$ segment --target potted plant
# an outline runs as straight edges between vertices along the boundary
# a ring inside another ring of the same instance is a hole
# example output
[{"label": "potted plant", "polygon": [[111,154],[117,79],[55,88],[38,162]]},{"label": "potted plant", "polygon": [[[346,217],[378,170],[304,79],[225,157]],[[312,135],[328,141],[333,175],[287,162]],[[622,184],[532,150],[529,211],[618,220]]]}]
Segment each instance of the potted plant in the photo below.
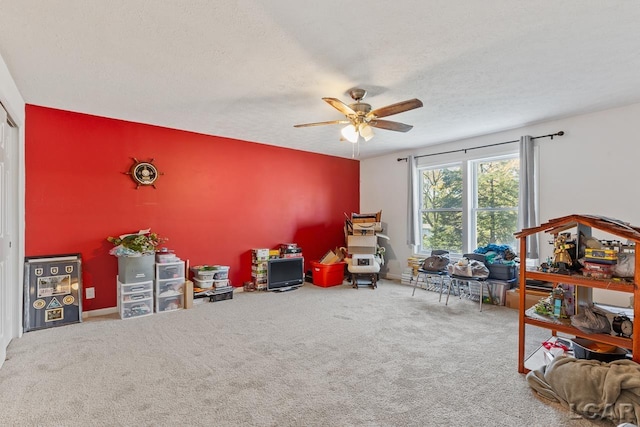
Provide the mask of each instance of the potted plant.
[{"label": "potted plant", "polygon": [[145,230],[141,230],[137,233],[120,235],[119,237],[107,237],[107,240],[115,245],[109,252],[111,254],[120,257],[138,257],[146,255],[154,255],[158,246],[167,240],[167,239],[159,237],[158,233],[151,233],[149,228]]}]

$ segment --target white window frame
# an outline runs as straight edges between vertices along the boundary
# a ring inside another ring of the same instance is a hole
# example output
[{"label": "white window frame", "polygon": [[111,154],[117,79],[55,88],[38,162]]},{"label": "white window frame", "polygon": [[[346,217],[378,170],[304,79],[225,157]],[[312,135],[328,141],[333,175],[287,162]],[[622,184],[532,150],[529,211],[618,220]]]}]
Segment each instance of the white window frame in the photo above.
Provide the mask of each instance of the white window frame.
[{"label": "white window frame", "polygon": [[445,168],[460,165],[462,178],[462,189],[463,193],[462,204],[462,254],[450,253],[451,258],[456,259],[466,253],[471,253],[476,247],[476,236],[477,186],[476,164],[481,162],[496,161],[519,157],[517,143],[513,146],[494,147],[479,154],[473,155],[469,152],[456,156],[447,156],[439,159],[432,157],[418,158],[417,171],[419,183],[416,187],[418,204],[418,212],[417,219],[420,232],[419,241],[416,247],[416,256],[428,256],[432,248],[422,248],[422,208],[423,204],[422,195],[422,171],[432,169]]},{"label": "white window frame", "polygon": [[[465,181],[465,175],[467,175],[464,162],[455,162],[445,164],[417,167],[419,185],[417,187],[419,204],[418,205],[418,213],[417,217],[419,222],[418,226],[419,240],[417,247],[418,254],[423,255],[430,255],[431,249],[427,250],[422,248],[423,237],[422,232],[422,216],[424,203],[422,197],[424,190],[422,175],[424,171],[436,169],[445,169],[455,167],[459,167],[461,171],[463,194],[463,199],[460,209],[446,209],[441,212],[461,212],[463,220],[462,223],[462,246],[465,247],[465,214],[468,204],[466,200]],[[452,253],[449,255],[456,255]]]}]

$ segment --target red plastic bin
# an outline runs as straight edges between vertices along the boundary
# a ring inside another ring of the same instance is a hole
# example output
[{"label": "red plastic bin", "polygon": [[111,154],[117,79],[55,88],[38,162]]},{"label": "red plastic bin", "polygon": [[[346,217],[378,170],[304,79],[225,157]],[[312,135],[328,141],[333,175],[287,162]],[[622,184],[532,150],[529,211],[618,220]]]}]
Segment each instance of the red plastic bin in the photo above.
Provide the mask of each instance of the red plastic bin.
[{"label": "red plastic bin", "polygon": [[314,285],[322,287],[327,287],[341,285],[344,279],[344,267],[346,263],[342,261],[334,264],[322,264],[318,262],[312,261],[310,262],[312,269],[312,280]]}]

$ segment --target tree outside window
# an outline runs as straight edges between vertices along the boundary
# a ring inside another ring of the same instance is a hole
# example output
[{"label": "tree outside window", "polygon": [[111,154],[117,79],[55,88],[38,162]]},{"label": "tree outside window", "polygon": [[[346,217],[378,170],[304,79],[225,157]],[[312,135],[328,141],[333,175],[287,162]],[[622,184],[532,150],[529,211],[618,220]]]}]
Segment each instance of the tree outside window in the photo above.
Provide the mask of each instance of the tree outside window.
[{"label": "tree outside window", "polygon": [[515,248],[516,240],[513,234],[517,231],[518,219],[519,187],[519,158],[510,158],[508,159],[476,162],[475,166],[477,187],[475,217],[476,242],[477,248],[491,244],[503,245],[505,244]]},{"label": "tree outside window", "polygon": [[[519,190],[519,158],[513,156],[480,160],[420,169],[420,201],[421,235],[419,252],[427,254],[436,249],[445,249],[452,253],[461,254],[471,252],[476,248],[490,244],[505,244],[515,247],[516,242],[513,234],[517,231]],[[463,237],[466,233],[470,237],[469,242],[475,242],[475,247],[467,248]],[[472,168],[466,183],[462,172],[467,165]],[[463,201],[467,198],[470,194],[471,206],[465,211]]]},{"label": "tree outside window", "polygon": [[454,253],[462,253],[462,207],[463,187],[461,165],[421,170],[421,216],[422,220],[421,229],[421,247],[425,252],[429,252],[433,249],[444,249]]}]

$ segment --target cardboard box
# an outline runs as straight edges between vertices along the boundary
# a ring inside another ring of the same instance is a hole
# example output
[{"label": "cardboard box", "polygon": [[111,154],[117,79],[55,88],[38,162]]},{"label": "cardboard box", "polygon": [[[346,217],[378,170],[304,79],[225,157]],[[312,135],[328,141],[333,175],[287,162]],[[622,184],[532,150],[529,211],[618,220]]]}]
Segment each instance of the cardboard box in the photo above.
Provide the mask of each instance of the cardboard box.
[{"label": "cardboard box", "polygon": [[377,232],[382,231],[382,222],[365,222],[361,223],[353,223],[353,235],[370,235],[367,233],[374,234]]},{"label": "cardboard box", "polygon": [[348,250],[349,254],[353,255],[356,254],[374,254],[375,256],[376,251],[376,247],[351,246],[349,246],[347,250]]},{"label": "cardboard box", "polygon": [[372,228],[358,228],[356,223],[355,225],[354,223],[354,228],[352,234],[358,236],[371,236],[375,235],[375,230]]},{"label": "cardboard box", "polygon": [[[525,310],[533,306],[539,302],[539,300],[548,296],[549,296],[550,292],[539,291],[531,290],[527,290],[526,293],[525,306]],[[519,308],[519,300],[520,296],[518,288],[506,290],[506,301],[505,305],[510,308],[517,309]]]},{"label": "cardboard box", "polygon": [[269,249],[267,248],[255,248],[251,250],[252,254],[252,260],[255,261],[264,261],[268,260],[269,256]]},{"label": "cardboard box", "polygon": [[278,249],[271,249],[273,250],[269,250],[269,259],[279,258],[280,256],[280,250]]},{"label": "cardboard box", "polygon": [[319,261],[320,264],[331,265],[329,264],[334,264],[341,261],[342,260],[340,256],[335,252],[333,250],[329,250]]},{"label": "cardboard box", "polygon": [[379,211],[375,213],[366,213],[362,214],[352,213],[351,216],[351,222],[355,224],[356,223],[376,222],[380,222],[381,220],[381,211]]},{"label": "cardboard box", "polygon": [[186,280],[184,284],[184,309],[188,309],[193,307],[193,300],[194,294],[193,287],[194,289],[193,282],[190,280]]},{"label": "cardboard box", "polygon": [[363,236],[349,235],[347,239],[347,243],[349,247],[349,252],[352,253],[350,249],[352,247],[369,247],[374,248],[374,254],[377,243],[377,238],[375,235],[371,236]]}]

